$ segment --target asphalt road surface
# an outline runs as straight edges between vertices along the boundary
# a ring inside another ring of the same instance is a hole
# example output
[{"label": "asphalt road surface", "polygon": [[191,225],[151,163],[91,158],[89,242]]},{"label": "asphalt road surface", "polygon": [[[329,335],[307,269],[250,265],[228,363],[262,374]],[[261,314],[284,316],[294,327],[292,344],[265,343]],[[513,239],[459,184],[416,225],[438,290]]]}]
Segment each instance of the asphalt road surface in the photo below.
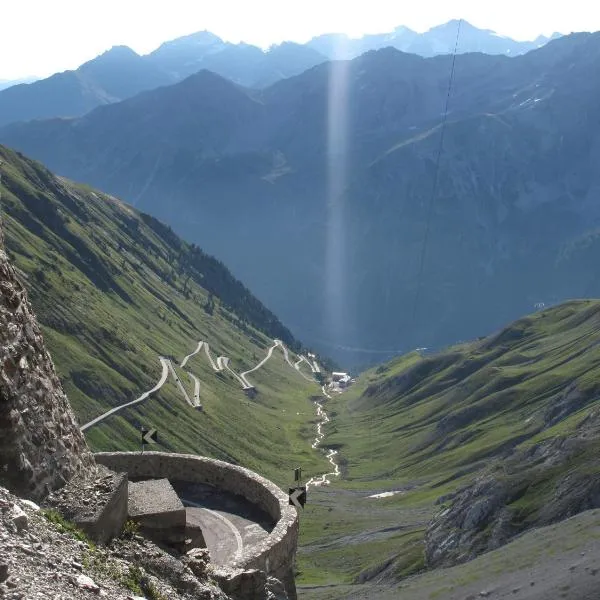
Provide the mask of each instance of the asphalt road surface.
[{"label": "asphalt road surface", "polygon": [[243,498],[207,485],[181,482],[171,482],[186,507],[188,526],[201,528],[212,562],[218,565],[225,565],[235,558],[241,558],[245,548],[260,542],[271,532],[275,524],[270,516]]},{"label": "asphalt road surface", "polygon": [[154,388],[144,393],[138,398],[132,401],[116,407],[104,413],[81,427],[81,432],[104,420],[111,415],[126,408],[137,404],[143,401],[162,387],[168,378],[169,370],[169,361],[163,357],[159,357],[162,367],[162,373],[159,381]]}]

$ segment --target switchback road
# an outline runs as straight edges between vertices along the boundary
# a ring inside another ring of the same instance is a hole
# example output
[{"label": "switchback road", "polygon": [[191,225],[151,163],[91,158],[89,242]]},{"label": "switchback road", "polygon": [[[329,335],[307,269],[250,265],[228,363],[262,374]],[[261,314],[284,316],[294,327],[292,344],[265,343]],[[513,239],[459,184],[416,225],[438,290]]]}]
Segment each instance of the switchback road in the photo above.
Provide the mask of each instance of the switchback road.
[{"label": "switchback road", "polygon": [[102,421],[111,415],[119,411],[139,403],[145,400],[154,393],[158,391],[163,386],[167,379],[169,374],[169,360],[162,357],[159,357],[162,367],[162,372],[160,380],[155,387],[148,391],[143,393],[140,397],[135,400],[116,407],[104,413],[81,427],[81,431],[84,431]]}]

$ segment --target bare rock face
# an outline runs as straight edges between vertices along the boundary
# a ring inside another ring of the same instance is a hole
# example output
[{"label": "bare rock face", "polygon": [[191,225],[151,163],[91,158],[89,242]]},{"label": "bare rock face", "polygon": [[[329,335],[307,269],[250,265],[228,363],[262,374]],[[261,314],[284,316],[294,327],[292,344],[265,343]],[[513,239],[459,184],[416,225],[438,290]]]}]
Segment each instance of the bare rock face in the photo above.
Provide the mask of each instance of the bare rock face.
[{"label": "bare rock face", "polygon": [[94,465],[94,460],[79,429],[50,357],[44,346],[43,338],[25,291],[5,255],[0,225],[0,486],[5,486],[16,494],[34,499],[42,499],[49,491],[59,488],[76,473]]},{"label": "bare rock face", "polygon": [[[425,542],[425,557],[429,568],[448,567],[468,561],[482,553],[498,548],[528,529],[550,525],[589,509],[600,507],[600,476],[596,464],[600,439],[599,435],[600,415],[595,411],[584,418],[570,437],[556,437],[516,451],[510,456],[490,465],[490,469],[455,493],[438,499],[438,503],[449,503],[429,522]],[[563,404],[557,404],[562,411]]]}]

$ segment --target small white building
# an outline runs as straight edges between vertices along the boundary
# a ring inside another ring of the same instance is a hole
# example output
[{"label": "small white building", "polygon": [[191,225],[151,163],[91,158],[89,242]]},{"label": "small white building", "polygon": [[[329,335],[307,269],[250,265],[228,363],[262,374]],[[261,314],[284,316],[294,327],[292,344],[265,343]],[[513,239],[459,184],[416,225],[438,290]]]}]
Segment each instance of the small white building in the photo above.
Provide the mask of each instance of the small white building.
[{"label": "small white building", "polygon": [[349,374],[344,372],[332,372],[332,382],[342,388],[347,387],[351,382],[351,378]]}]

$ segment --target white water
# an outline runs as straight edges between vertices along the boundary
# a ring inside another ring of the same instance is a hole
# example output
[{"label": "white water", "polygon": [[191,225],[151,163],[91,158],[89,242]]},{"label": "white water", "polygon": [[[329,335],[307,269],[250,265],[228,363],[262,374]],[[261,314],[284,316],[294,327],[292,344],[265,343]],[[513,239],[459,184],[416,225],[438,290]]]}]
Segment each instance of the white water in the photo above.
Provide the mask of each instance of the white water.
[{"label": "white water", "polygon": [[[327,458],[334,470],[317,477],[313,477],[307,482],[306,487],[315,486],[315,487],[330,484],[330,477],[339,477],[340,473],[339,465],[336,463],[337,450],[330,449],[327,453]],[[322,441],[325,435],[323,431],[323,426],[330,421],[328,416],[320,402],[315,402],[317,409],[317,416],[321,419],[317,425],[317,433],[315,440],[311,446],[313,449],[317,449]]]}]

